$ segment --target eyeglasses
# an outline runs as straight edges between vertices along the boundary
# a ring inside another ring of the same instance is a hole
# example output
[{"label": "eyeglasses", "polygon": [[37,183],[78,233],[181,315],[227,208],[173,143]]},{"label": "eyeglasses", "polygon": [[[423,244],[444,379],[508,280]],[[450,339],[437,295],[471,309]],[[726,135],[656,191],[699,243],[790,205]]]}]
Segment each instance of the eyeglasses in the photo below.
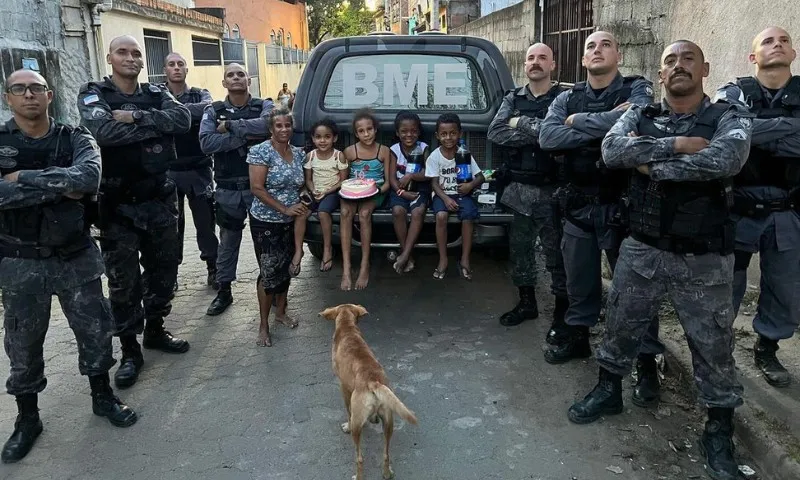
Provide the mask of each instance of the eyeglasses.
[{"label": "eyeglasses", "polygon": [[35,84],[24,85],[26,84],[14,84],[7,88],[7,92],[15,96],[21,96],[25,95],[26,91],[30,90],[31,94],[36,95],[41,95],[47,92],[49,89],[47,85],[38,84],[34,83]]}]

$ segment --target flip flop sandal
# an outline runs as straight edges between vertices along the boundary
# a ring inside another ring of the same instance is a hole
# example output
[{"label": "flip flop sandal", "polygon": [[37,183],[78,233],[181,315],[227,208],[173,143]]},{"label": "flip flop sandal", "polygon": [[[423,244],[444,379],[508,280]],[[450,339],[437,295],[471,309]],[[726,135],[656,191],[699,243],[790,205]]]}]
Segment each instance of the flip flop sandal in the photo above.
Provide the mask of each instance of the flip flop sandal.
[{"label": "flip flop sandal", "polygon": [[460,276],[466,280],[471,281],[473,277],[473,271],[469,268],[463,266],[459,263],[458,265]]},{"label": "flip flop sandal", "polygon": [[299,261],[297,264],[293,263],[290,263],[290,265],[289,272],[291,277],[296,277],[300,274],[301,270],[301,264]]},{"label": "flip flop sandal", "polygon": [[446,275],[446,271],[441,271],[437,268],[436,268],[433,273],[433,278],[439,280],[440,280],[444,279]]},{"label": "flip flop sandal", "polygon": [[332,258],[328,260],[327,261],[323,260],[320,266],[319,272],[327,272],[331,270],[332,268],[333,263],[333,259]]}]

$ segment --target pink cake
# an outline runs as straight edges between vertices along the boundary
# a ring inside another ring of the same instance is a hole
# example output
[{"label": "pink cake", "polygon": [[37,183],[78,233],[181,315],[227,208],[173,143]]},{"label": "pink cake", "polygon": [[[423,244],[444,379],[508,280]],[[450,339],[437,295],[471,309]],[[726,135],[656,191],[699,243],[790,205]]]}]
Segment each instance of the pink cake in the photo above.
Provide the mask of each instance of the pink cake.
[{"label": "pink cake", "polygon": [[341,186],[340,193],[341,196],[348,199],[359,199],[371,197],[377,193],[378,189],[375,180],[359,179],[350,179],[344,181]]}]

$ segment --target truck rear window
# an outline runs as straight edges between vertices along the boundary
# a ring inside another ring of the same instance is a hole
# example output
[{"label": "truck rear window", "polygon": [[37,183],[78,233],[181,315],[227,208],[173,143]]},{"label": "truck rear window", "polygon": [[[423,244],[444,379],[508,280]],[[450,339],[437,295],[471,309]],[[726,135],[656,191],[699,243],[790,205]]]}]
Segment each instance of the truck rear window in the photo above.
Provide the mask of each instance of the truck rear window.
[{"label": "truck rear window", "polygon": [[325,92],[323,107],[327,110],[349,110],[366,107],[379,111],[386,111],[406,109],[440,111],[485,111],[488,107],[486,88],[473,61],[465,57],[427,54],[371,54],[343,58],[335,66]]}]

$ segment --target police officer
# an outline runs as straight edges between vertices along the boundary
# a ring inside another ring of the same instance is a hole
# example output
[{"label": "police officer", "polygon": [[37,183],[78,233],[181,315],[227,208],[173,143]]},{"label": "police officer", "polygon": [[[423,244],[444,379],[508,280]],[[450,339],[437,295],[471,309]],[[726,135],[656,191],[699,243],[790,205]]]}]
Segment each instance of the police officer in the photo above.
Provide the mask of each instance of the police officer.
[{"label": "police officer", "polygon": [[[639,76],[623,77],[618,71],[620,56],[617,39],[608,32],[599,31],[592,34],[586,40],[582,62],[588,73],[587,82],[579,82],[571,89],[558,96],[551,106],[541,127],[540,144],[543,149],[564,151],[564,176],[569,185],[556,192],[563,223],[562,252],[566,271],[569,302],[564,324],[555,324],[548,334],[551,345],[545,354],[546,361],[553,364],[590,356],[589,328],[598,322],[601,309],[602,286],[601,275],[601,251],[604,250],[613,270],[625,230],[620,223],[619,202],[628,182],[627,172],[607,170],[602,164],[600,145],[604,136],[631,104],[649,104],[653,99],[652,83]],[[641,396],[637,395],[637,403],[645,406],[656,402],[659,387],[655,355],[664,351],[658,340],[657,318],[643,340],[641,366],[639,373]]]},{"label": "police officer", "polygon": [[78,97],[78,107],[83,123],[94,135],[101,149],[103,166],[101,187],[99,227],[102,235],[100,242],[108,276],[109,296],[122,348],[122,362],[115,375],[115,382],[118,387],[129,387],[135,383],[143,365],[143,357],[136,335],[144,331],[143,347],[171,353],[183,353],[189,350],[189,342],[172,336],[164,327],[164,318],[170,313],[177,273],[180,242],[177,225],[178,218],[176,188],[166,173],[176,156],[173,136],[188,132],[191,125],[190,111],[176,100],[166,88],[137,81],[143,65],[142,49],[134,37],[122,36],[111,41],[107,60],[112,68],[112,75],[99,82],[91,82],[81,88]]},{"label": "police officer", "polygon": [[241,65],[233,63],[226,67],[222,83],[228,93],[224,101],[217,101],[206,107],[200,128],[200,144],[204,153],[214,155],[214,175],[217,188],[215,193],[216,207],[216,221],[220,228],[220,240],[217,262],[216,280],[220,290],[205,313],[212,316],[222,314],[232,302],[231,284],[235,279],[242,233],[253,198],[249,182],[249,167],[246,161],[249,147],[267,139],[268,125],[267,116],[274,106],[271,99],[260,100],[249,95],[250,77]]},{"label": "police officer", "polygon": [[96,195],[100,180],[101,161],[95,142],[87,130],[57,123],[47,115],[53,94],[44,78],[30,70],[18,70],[6,80],[5,99],[13,113],[13,118],[0,127],[0,276],[5,319],[5,349],[10,361],[10,376],[6,384],[8,393],[15,396],[19,411],[13,433],[2,449],[3,463],[14,463],[27,455],[43,428],[38,411],[38,394],[45,389],[43,346],[50,319],[51,297],[56,295],[77,341],[80,374],[89,376],[93,413],[107,418],[114,426],[127,427],[136,423],[137,415],[115,396],[110,386],[108,371],[115,362],[112,356],[113,319],[102,291],[101,277],[103,266],[100,251],[90,237],[84,211],[83,197]]},{"label": "police officer", "polygon": [[790,66],[796,56],[790,35],[784,29],[771,27],[758,34],[753,42],[750,60],[756,67],[755,77],[745,77],[723,87],[718,93],[717,100],[746,105],[758,118],[754,120],[752,144],[748,162],[734,180],[734,212],[737,223],[733,297],[734,308],[737,313],[747,286],[747,268],[754,253],[759,251],[761,267],[761,286],[757,311],[752,324],[758,335],[754,348],[754,360],[767,382],[776,387],[787,387],[791,382],[790,375],[777,358],[778,342],[792,337],[800,322],[800,229],[800,76],[792,76]]},{"label": "police officer", "polygon": [[510,234],[510,245],[512,265],[512,279],[519,292],[519,304],[499,318],[501,325],[512,326],[538,317],[538,307],[535,295],[536,278],[535,241],[539,236],[545,254],[547,270],[551,273],[552,283],[551,289],[555,297],[555,308],[553,316],[562,320],[568,305],[566,286],[566,277],[560,252],[559,235],[555,227],[551,201],[558,178],[558,166],[550,154],[540,149],[538,143],[539,129],[550,104],[565,88],[551,82],[551,73],[555,65],[551,48],[541,42],[530,46],[526,53],[525,70],[529,83],[507,94],[488,130],[488,139],[504,147],[504,166],[500,171],[499,182],[506,184],[500,201],[515,212]]},{"label": "police officer", "polygon": [[629,210],[631,236],[623,242],[609,294],[606,335],[596,354],[600,369],[599,382],[592,392],[569,409],[569,420],[580,424],[594,421],[604,414],[617,414],[623,411],[622,378],[630,369],[645,333],[664,295],[671,299],[684,330],[693,359],[694,373],[701,400],[708,409],[708,421],[700,443],[712,478],[730,480],[738,478],[737,464],[733,456],[733,408],[742,404],[741,388],[736,379],[734,362],[733,309],[731,303],[734,258],[733,253],[734,226],[728,213],[733,200],[731,178],[744,166],[749,150],[751,123],[748,111],[736,105],[712,104],[703,91],[703,79],[710,72],[701,49],[690,41],[679,41],[667,47],[662,55],[659,77],[666,90],[663,102],[645,107],[632,106],[613,127],[603,141],[602,152],[606,167],[630,173]]},{"label": "police officer", "polygon": [[177,158],[170,166],[169,176],[176,184],[178,195],[179,221],[178,225],[181,242],[179,262],[182,263],[183,243],[185,226],[184,201],[187,197],[196,230],[196,238],[201,260],[207,263],[207,285],[211,286],[215,284],[216,265],[218,242],[215,231],[213,201],[212,158],[201,150],[199,142],[199,128],[204,110],[213,100],[208,90],[190,87],[186,83],[188,68],[185,58],[177,53],[171,53],[165,59],[164,73],[167,77],[166,86],[176,99],[188,108],[192,116],[192,126],[188,133],[176,136],[175,141]]}]

